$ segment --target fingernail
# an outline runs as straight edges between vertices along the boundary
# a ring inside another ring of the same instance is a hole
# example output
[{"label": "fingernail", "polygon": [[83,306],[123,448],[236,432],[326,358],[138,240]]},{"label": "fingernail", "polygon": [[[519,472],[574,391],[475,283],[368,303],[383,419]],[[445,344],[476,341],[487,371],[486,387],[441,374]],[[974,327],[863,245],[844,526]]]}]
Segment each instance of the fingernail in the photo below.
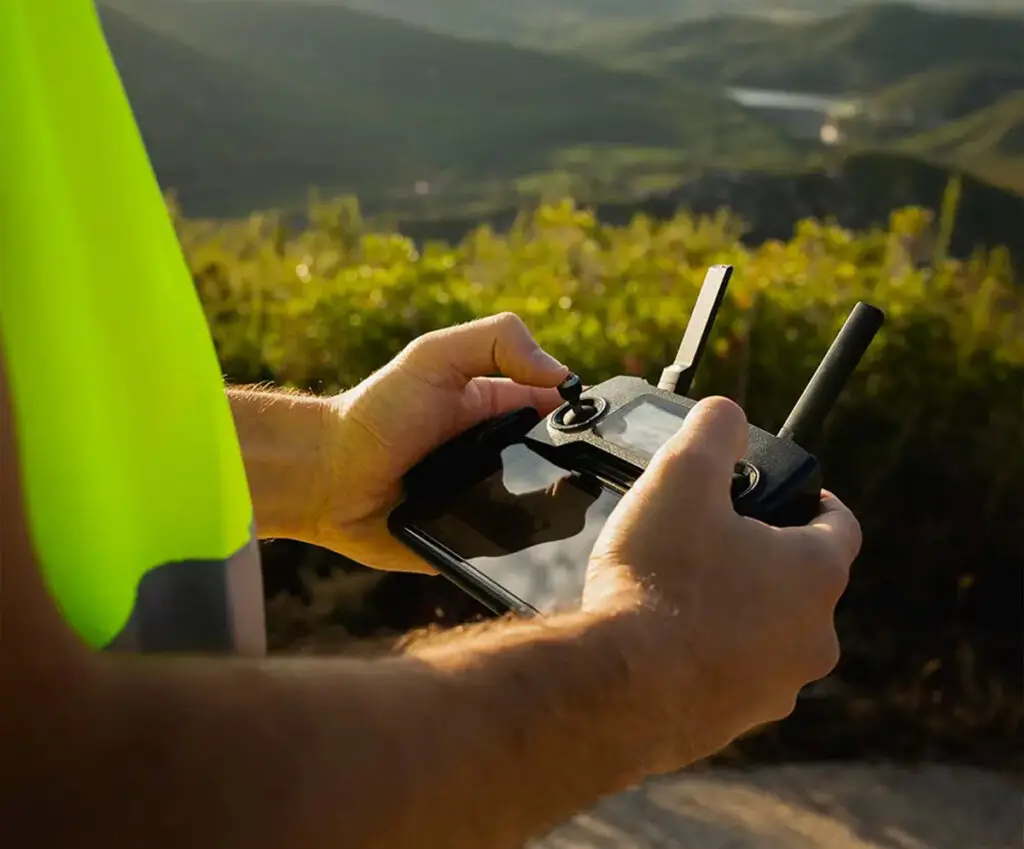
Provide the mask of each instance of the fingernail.
[{"label": "fingernail", "polygon": [[542,349],[536,348],[532,355],[532,359],[539,368],[545,371],[558,372],[567,371],[567,367],[555,358]]}]

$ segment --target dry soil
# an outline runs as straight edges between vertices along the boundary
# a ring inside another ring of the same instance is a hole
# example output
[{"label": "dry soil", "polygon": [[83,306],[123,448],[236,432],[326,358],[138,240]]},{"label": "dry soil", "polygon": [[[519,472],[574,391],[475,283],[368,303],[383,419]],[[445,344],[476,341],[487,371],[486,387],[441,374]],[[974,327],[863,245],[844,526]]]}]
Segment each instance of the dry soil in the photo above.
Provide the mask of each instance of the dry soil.
[{"label": "dry soil", "polygon": [[967,768],[931,765],[914,767],[856,764],[767,766],[746,770],[707,768],[652,782],[640,788],[612,798],[571,820],[542,839],[529,844],[528,849],[850,849],[1022,849],[1024,845],[1024,783],[1021,779]]}]

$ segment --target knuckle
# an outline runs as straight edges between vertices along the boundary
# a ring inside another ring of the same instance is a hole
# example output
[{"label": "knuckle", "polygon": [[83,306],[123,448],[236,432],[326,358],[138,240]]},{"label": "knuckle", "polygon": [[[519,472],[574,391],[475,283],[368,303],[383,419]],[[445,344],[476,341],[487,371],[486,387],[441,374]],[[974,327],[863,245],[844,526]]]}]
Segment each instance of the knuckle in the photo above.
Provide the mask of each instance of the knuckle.
[{"label": "knuckle", "polygon": [[497,334],[504,335],[518,334],[527,330],[527,326],[521,317],[513,311],[502,311],[494,314],[484,321],[490,321]]},{"label": "knuckle", "polygon": [[435,329],[422,334],[411,340],[405,347],[402,352],[402,356],[408,359],[415,359],[432,350],[445,333],[445,329]]},{"label": "knuckle", "polygon": [[837,666],[841,658],[841,648],[837,633],[833,627],[828,627],[818,640],[814,642],[815,650],[811,662],[811,680],[818,680],[830,674]]},{"label": "knuckle", "polygon": [[821,575],[824,580],[845,583],[847,576],[848,559],[844,548],[836,544],[836,540],[832,535],[815,534],[807,535],[804,541],[803,562],[808,567]]},{"label": "knuckle", "polygon": [[820,572],[822,589],[829,604],[834,606],[844,594],[849,586],[850,574],[849,564],[846,559],[833,555],[832,557],[821,561],[819,570]]},{"label": "knuckle", "polygon": [[822,560],[820,564],[821,585],[829,600],[833,602],[839,599],[845,592],[849,583],[849,571],[846,564],[834,555],[832,558]]},{"label": "knuckle", "polygon": [[802,579],[802,591],[805,603],[812,608],[827,607],[829,612],[846,590],[849,580],[849,570],[845,561],[831,546],[819,541],[810,542],[795,563]]},{"label": "knuckle", "polygon": [[863,543],[863,529],[855,514],[831,492],[824,491],[821,505],[822,511],[831,514],[832,524],[835,530],[835,534],[848,560],[852,562],[859,553]]},{"label": "knuckle", "polygon": [[769,710],[769,721],[781,721],[793,714],[797,706],[798,690],[793,688],[786,688],[781,690],[773,700]]},{"label": "knuckle", "polygon": [[852,512],[849,515],[849,527],[848,531],[849,537],[849,559],[851,563],[860,553],[863,543],[863,529],[859,521]]}]

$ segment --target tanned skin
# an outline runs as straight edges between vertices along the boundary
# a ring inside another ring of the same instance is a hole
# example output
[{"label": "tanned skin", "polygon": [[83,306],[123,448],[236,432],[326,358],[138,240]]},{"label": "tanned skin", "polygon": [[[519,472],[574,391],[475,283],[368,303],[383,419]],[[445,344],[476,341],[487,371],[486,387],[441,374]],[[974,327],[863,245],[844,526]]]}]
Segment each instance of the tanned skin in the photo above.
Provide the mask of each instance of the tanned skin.
[{"label": "tanned skin", "polygon": [[477,628],[417,656],[370,661],[312,658],[245,661],[107,656],[88,652],[65,626],[40,578],[39,567],[26,532],[6,384],[0,389],[2,514],[3,648],[0,687],[3,724],[3,844],[60,847],[97,843],[116,848],[201,846],[258,849],[341,847],[513,847],[608,792],[627,787],[642,777],[637,754],[644,745],[640,680],[625,658],[622,645],[643,642],[629,618],[584,614],[545,624],[524,622]]},{"label": "tanned skin", "polygon": [[[466,629],[401,656],[370,660],[332,658],[230,659],[102,654],[88,650],[58,615],[26,528],[14,424],[0,362],[0,562],[2,634],[0,661],[0,842],[3,846],[253,849],[465,849],[517,847],[601,798],[708,755],[748,729],[787,715],[801,686],[828,673],[838,658],[831,616],[860,543],[856,519],[827,493],[819,521],[804,529],[773,529],[736,516],[728,499],[731,470],[747,432],[742,411],[724,399],[702,402],[613,516],[594,552],[583,611],[542,621],[508,621]],[[293,504],[325,497],[310,471],[325,460],[314,434],[323,424],[314,401],[279,400],[278,412],[298,405],[300,413],[262,418],[267,406],[232,398],[262,535],[311,536]],[[680,509],[693,511],[697,534],[680,534]],[[309,425],[309,456],[297,437]]]}]

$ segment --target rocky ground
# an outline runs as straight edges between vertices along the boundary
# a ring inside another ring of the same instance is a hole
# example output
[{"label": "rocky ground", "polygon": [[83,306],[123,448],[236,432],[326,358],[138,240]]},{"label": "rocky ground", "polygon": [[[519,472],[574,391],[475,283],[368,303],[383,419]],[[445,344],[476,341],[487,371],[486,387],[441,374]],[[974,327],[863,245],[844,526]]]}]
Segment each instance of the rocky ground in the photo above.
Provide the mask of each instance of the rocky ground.
[{"label": "rocky ground", "polygon": [[932,765],[910,767],[858,764],[760,766],[749,770],[709,768],[654,782],[606,801],[531,844],[528,849],[1022,849],[1024,845],[1024,779],[961,767]]}]

